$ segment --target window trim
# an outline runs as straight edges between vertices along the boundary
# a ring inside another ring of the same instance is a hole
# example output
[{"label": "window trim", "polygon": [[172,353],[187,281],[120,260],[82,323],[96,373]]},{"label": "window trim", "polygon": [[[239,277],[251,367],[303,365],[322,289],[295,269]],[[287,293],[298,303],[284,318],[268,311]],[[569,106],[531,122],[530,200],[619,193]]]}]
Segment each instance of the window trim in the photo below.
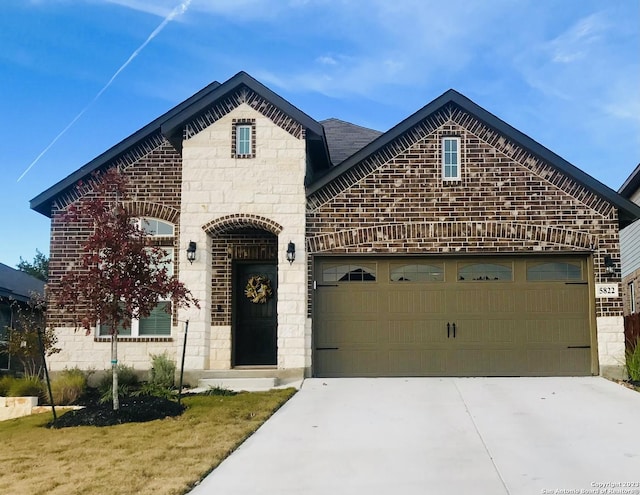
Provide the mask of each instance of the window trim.
[{"label": "window trim", "polygon": [[635,290],[635,286],[634,281],[628,282],[629,303],[630,314],[632,314],[636,313],[637,308],[636,307]]},{"label": "window trim", "polygon": [[[441,168],[442,180],[446,182],[452,182],[461,181],[461,138],[458,136],[444,136],[441,141]],[[455,156],[456,160],[456,164],[447,163],[447,158],[453,153],[446,151],[446,142],[455,142],[456,144]],[[447,167],[452,167],[456,166],[456,175],[447,175]]]},{"label": "window trim", "polygon": [[[232,123],[232,127],[231,146],[232,144],[231,155],[232,158],[246,159],[255,158],[256,156],[256,123],[255,119],[233,119]],[[239,130],[244,128],[249,128],[249,147],[250,145],[249,153],[239,153],[240,143],[240,134]]]}]

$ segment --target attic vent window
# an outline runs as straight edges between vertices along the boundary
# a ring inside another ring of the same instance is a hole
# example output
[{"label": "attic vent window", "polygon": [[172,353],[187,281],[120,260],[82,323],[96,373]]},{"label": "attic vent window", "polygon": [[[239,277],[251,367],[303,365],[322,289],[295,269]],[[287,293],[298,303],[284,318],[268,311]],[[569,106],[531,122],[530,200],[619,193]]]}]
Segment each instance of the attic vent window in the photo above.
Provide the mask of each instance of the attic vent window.
[{"label": "attic vent window", "polygon": [[444,181],[461,181],[460,138],[458,137],[445,137],[442,141],[442,177]]},{"label": "attic vent window", "polygon": [[232,143],[231,158],[255,158],[256,137],[255,134],[255,119],[233,119],[232,136]]}]

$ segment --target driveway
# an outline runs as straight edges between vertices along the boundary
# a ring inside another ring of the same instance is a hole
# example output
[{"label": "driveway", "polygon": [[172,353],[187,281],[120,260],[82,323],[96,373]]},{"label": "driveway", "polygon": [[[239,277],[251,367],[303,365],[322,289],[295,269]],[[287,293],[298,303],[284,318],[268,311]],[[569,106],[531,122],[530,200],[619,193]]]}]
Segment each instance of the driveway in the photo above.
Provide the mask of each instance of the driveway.
[{"label": "driveway", "polygon": [[574,378],[389,378],[367,379],[307,379],[299,392],[238,449],[192,491],[191,495],[380,494],[485,494],[490,495],[563,493],[640,494],[640,394],[599,377]]}]

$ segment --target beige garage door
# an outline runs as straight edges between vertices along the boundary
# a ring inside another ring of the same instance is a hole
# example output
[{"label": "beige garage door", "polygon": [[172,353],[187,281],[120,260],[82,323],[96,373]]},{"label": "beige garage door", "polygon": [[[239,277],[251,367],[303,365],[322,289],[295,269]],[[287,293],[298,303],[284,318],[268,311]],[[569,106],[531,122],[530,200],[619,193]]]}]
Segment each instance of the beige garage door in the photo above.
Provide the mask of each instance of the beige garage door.
[{"label": "beige garage door", "polygon": [[556,257],[510,258],[496,257],[445,259],[405,258],[385,259],[357,258],[321,258],[315,260],[314,335],[314,371],[316,376],[328,377],[347,376],[524,376],[591,375],[590,299],[586,257]]}]

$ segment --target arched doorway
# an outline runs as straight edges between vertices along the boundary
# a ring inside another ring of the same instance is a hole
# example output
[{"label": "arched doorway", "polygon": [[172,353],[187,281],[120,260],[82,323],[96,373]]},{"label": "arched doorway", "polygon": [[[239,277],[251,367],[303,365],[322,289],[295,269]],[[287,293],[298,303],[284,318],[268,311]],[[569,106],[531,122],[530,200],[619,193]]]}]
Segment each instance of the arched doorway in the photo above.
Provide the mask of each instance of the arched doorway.
[{"label": "arched doorway", "polygon": [[277,365],[277,333],[278,269],[277,265],[278,241],[277,235],[281,229],[278,225],[259,217],[236,216],[220,219],[204,228],[212,237],[212,323],[231,326],[231,367],[273,366]]}]

